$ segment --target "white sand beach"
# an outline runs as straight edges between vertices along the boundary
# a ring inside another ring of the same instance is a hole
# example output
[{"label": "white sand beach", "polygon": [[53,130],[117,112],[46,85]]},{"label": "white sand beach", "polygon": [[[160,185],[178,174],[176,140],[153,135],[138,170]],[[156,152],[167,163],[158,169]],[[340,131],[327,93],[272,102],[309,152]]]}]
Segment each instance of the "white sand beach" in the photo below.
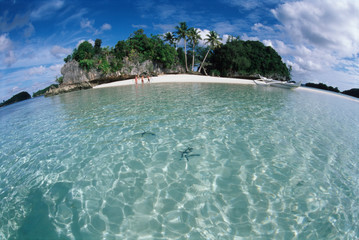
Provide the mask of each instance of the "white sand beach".
[{"label": "white sand beach", "polygon": [[[202,83],[216,83],[239,84],[252,84],[250,85],[256,84],[251,80],[235,78],[227,78],[207,76],[197,75],[183,74],[179,74],[177,75],[162,75],[155,77],[151,77],[150,79],[150,83]],[[128,80],[118,81],[106,84],[102,84],[94,87],[95,88],[101,88],[112,87],[130,85],[136,84],[135,83],[134,79],[130,79]],[[142,84],[140,79],[138,79],[138,84]],[[145,84],[147,84],[147,78],[144,79]]]}]

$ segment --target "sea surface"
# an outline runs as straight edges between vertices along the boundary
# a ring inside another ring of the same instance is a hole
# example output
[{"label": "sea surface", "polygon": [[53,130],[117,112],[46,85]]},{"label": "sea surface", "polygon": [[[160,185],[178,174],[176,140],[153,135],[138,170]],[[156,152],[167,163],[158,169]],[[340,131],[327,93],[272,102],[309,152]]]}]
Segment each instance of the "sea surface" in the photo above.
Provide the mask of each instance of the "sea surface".
[{"label": "sea surface", "polygon": [[0,108],[0,239],[212,239],[359,239],[359,103],[342,97],[321,93],[244,85],[191,83],[179,84],[151,84],[87,90],[46,98],[42,97]]}]

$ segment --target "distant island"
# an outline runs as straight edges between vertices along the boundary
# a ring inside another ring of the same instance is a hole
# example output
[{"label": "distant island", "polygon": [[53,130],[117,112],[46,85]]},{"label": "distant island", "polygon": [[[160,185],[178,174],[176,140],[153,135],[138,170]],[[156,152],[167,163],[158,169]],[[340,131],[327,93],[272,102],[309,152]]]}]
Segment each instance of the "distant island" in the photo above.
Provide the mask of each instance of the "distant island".
[{"label": "distant island", "polygon": [[326,84],[320,83],[306,83],[305,86],[307,87],[316,88],[324,90],[331,91],[335,92],[340,93],[339,89],[337,87],[327,86]]},{"label": "distant island", "polygon": [[31,99],[31,95],[27,92],[23,91],[24,92],[21,92],[15,95],[9,99],[5,101],[2,102],[4,103],[0,103],[0,107],[1,107],[12,104],[18,102],[23,101],[29,99]]},{"label": "distant island", "polygon": [[314,88],[320,89],[328,91],[337,92],[335,93],[340,93],[351,96],[359,98],[359,89],[355,88],[348,90],[343,91],[341,92],[337,87],[327,86],[326,84],[322,83],[307,83],[303,86]]},{"label": "distant island", "polygon": [[342,93],[348,95],[359,98],[359,88],[354,88],[352,89],[343,91]]}]

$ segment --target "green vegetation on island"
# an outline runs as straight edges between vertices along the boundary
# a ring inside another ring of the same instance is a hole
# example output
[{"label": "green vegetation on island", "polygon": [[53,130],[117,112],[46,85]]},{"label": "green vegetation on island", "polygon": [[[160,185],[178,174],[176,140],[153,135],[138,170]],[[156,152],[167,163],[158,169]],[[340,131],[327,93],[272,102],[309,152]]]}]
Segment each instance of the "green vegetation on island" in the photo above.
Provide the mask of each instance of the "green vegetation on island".
[{"label": "green vegetation on island", "polygon": [[33,98],[45,95],[45,94],[49,89],[58,88],[59,86],[59,84],[53,84],[49,86],[34,93],[33,94],[32,96]]},{"label": "green vegetation on island", "polygon": [[343,91],[342,93],[344,94],[358,98],[359,98],[359,88],[354,88],[352,89]]},{"label": "green vegetation on island", "polygon": [[66,63],[72,60],[77,61],[82,69],[90,70],[94,68],[103,73],[107,74],[107,73],[120,71],[124,64],[125,58],[132,62],[142,62],[149,60],[160,64],[165,68],[171,68],[178,60],[178,54],[176,49],[165,43],[159,36],[152,35],[148,38],[142,29],[135,31],[126,41],[120,41],[113,47],[101,47],[102,42],[100,39],[96,39],[94,46],[86,41],[82,42],[73,52],[72,55],[68,55],[64,60]]},{"label": "green vegetation on island", "polygon": [[[261,75],[283,79],[290,79],[290,72],[276,51],[270,46],[264,46],[260,41],[243,41],[238,38],[232,37],[224,44],[218,34],[214,31],[210,31],[203,40],[206,44],[202,46],[199,45],[201,38],[199,30],[193,27],[189,28],[185,22],[181,22],[175,29],[176,31],[172,33],[169,32],[164,35],[151,35],[149,38],[142,29],[137,30],[126,40],[122,40],[118,41],[115,47],[102,47],[102,39],[96,39],[94,45],[86,41],[82,42],[73,52],[64,59],[66,63],[74,60],[78,62],[81,68],[87,70],[95,69],[105,74],[119,72],[124,65],[124,61],[137,62],[142,62],[149,60],[167,69],[177,65],[182,65],[186,72],[195,72],[195,70],[200,73],[223,76],[240,76]],[[178,48],[178,43],[183,39],[184,48]],[[191,64],[188,64],[188,58],[191,58]]]},{"label": "green vegetation on island", "polygon": [[[266,46],[262,43],[258,41],[244,41],[234,37],[229,37],[226,43],[222,43],[220,37],[215,31],[211,31],[207,34],[205,39],[202,39],[197,29],[193,28],[189,28],[185,22],[180,22],[174,33],[166,33],[164,36],[165,41],[169,42],[172,46],[176,47],[179,41],[183,39],[184,45],[184,62],[180,61],[185,67],[187,72],[190,72],[186,62],[189,55],[192,59],[192,65],[191,69],[194,73],[194,66],[198,67],[198,72],[206,74],[228,77],[261,75],[279,79],[289,80],[291,67],[288,68],[282,61],[282,59],[276,51],[271,46]],[[200,40],[204,40],[206,46],[198,46]],[[187,52],[187,41],[191,49]]]},{"label": "green vegetation on island", "polygon": [[290,67],[288,68],[282,61],[282,59],[278,53],[270,46],[266,46],[262,43],[258,41],[243,41],[238,38],[230,37],[227,42],[220,47],[215,48],[211,57],[210,58],[210,64],[207,68],[213,73],[222,76],[239,76],[237,75],[246,76],[258,74],[276,79],[290,80]]},{"label": "green vegetation on island", "polygon": [[23,101],[29,99],[31,99],[31,95],[27,92],[23,91],[24,92],[21,92],[15,95],[9,99],[5,101],[2,102],[4,103],[0,103],[0,107],[1,107],[12,104],[18,102]]},{"label": "green vegetation on island", "polygon": [[337,87],[327,86],[326,84],[322,83],[306,83],[305,86],[309,87],[314,88],[330,91],[331,91],[335,92],[340,93],[340,91]]}]

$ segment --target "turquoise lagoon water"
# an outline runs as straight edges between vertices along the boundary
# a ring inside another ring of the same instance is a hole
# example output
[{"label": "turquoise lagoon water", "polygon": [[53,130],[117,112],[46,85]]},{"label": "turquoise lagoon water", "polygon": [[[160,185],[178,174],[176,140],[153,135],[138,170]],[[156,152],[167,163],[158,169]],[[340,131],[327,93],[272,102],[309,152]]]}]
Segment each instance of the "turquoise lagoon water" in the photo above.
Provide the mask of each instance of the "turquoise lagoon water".
[{"label": "turquoise lagoon water", "polygon": [[306,91],[223,84],[196,84],[158,84],[79,91],[48,98],[37,98],[0,109],[0,239],[242,239],[348,239],[357,239],[359,235],[359,106],[357,102],[334,96]]}]

